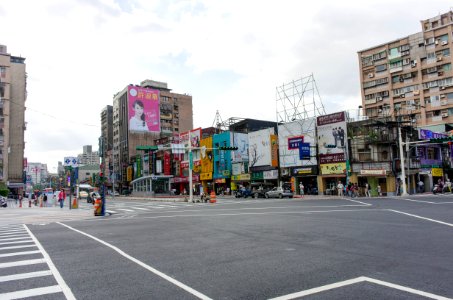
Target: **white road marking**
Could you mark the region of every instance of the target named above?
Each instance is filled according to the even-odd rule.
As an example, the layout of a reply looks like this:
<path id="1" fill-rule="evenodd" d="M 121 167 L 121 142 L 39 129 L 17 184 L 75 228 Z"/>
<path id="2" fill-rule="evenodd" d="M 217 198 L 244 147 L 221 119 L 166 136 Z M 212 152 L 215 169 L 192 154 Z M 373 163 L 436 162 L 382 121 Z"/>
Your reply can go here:
<path id="1" fill-rule="evenodd" d="M 127 209 L 117 208 L 116 209 L 118 210 L 130 212 L 134 212 L 134 210 Z"/>
<path id="2" fill-rule="evenodd" d="M 24 230 L 22 229 L 20 230 L 3 230 L 2 229 L 1 234 L 14 233 L 24 232 Z"/>
<path id="3" fill-rule="evenodd" d="M 0 250 L 8 250 L 13 249 L 28 248 L 35 247 L 37 246 L 33 244 L 31 245 L 26 245 L 12 246 L 4 247 L 0 247 Z"/>
<path id="4" fill-rule="evenodd" d="M 447 225 L 448 226 L 453 227 L 453 224 L 444 222 L 442 221 L 437 220 L 424 217 L 412 214 L 411 214 L 404 212 L 396 210 L 388 209 L 388 211 L 391 211 L 397 213 L 402 214 L 413 217 L 421 219 L 432 222 L 438 223 L 443 225 Z"/>
<path id="5" fill-rule="evenodd" d="M 113 214 L 118 212 L 111 210 L 110 210 L 106 210 L 106 214 L 107 213 Z"/>
<path id="6" fill-rule="evenodd" d="M 17 280 L 33 278 L 38 277 L 48 276 L 52 275 L 52 272 L 49 270 L 45 270 L 47 271 L 39 271 L 27 273 L 16 274 L 4 276 L 0 276 L 0 282 L 4 282 Z"/>
<path id="7" fill-rule="evenodd" d="M 25 232 L 20 232 L 16 233 L 12 233 L 4 234 L 0 234 L 0 238 L 18 237 L 25 235 L 27 235 L 27 233 Z"/>
<path id="8" fill-rule="evenodd" d="M 0 245 L 16 244 L 23 243 L 28 243 L 32 242 L 31 238 L 30 240 L 17 241 L 9 242 L 4 242 L 0 243 Z"/>
<path id="9" fill-rule="evenodd" d="M 151 210 L 147 208 L 135 207 L 131 207 L 131 208 L 139 210 L 143 210 L 148 211 Z"/>
<path id="10" fill-rule="evenodd" d="M 166 218 L 189 217 L 208 217 L 225 216 L 229 216 L 252 215 L 261 215 L 284 214 L 305 214 L 318 213 L 341 212 L 345 212 L 368 211 L 384 211 L 387 209 L 368 209 L 364 208 L 364 209 L 337 210 L 315 211 L 310 211 L 296 212 L 292 211 L 288 212 L 256 212 L 234 213 L 223 213 L 213 214 L 212 211 L 209 211 L 209 214 L 200 214 L 172 215 L 156 216 L 152 216 L 142 217 L 145 219 L 149 218 L 150 219 Z"/>
<path id="11" fill-rule="evenodd" d="M 0 241 L 10 241 L 15 240 L 26 239 L 30 237 L 26 236 L 23 236 L 23 237 L 7 238 L 0 238 Z"/>
<path id="12" fill-rule="evenodd" d="M 329 290 L 338 288 L 349 285 L 364 282 L 368 282 L 392 288 L 433 299 L 440 300 L 452 300 L 449 298 L 418 290 L 395 284 L 371 278 L 362 276 L 356 278 L 339 282 L 318 287 L 299 292 L 278 297 L 270 299 L 268 300 L 288 300 L 306 296 L 322 292 Z"/>
<path id="13" fill-rule="evenodd" d="M 122 250 L 117 247 L 110 244 L 102 240 L 91 235 L 76 229 L 63 223 L 57 222 L 59 224 L 69 229 L 79 233 L 96 241 L 112 249 L 124 257 L 134 262 L 149 271 L 153 273 L 170 282 L 200 299 L 211 300 L 209 297 L 199 292 L 179 281 L 165 274 L 135 258 L 126 253 Z"/>
<path id="14" fill-rule="evenodd" d="M 66 283 L 53 263 L 50 257 L 43 247 L 39 241 L 33 234 L 26 225 L 23 225 L 41 252 L 46 262 L 54 276 L 59 286 L 59 287 L 66 297 L 66 299 L 70 300 L 74 300 L 76 299 L 73 294 L 71 290 Z"/>
<path id="15" fill-rule="evenodd" d="M 343 198 L 343 200 L 345 200 L 361 204 L 366 206 L 370 206 L 373 204 L 366 203 L 356 200 L 349 199 Z"/>
<path id="16" fill-rule="evenodd" d="M 403 198 L 396 198 L 394 199 L 406 201 L 417 202 L 421 203 L 436 204 L 435 202 L 427 201 L 418 200 Z"/>
<path id="17" fill-rule="evenodd" d="M 25 260 L 12 262 L 4 263 L 0 263 L 0 269 L 5 268 L 20 266 L 30 265 L 37 264 L 46 263 L 46 260 L 44 259 L 33 259 L 31 260 Z"/>
<path id="18" fill-rule="evenodd" d="M 45 287 L 39 288 L 37 288 L 25 290 L 12 292 L 8 293 L 0 294 L 0 299 L 17 299 L 31 297 L 49 294 L 57 293 L 62 292 L 62 290 L 59 285 L 56 285 L 52 286 Z"/>
<path id="19" fill-rule="evenodd" d="M 0 258 L 5 257 L 10 257 L 14 256 L 27 255 L 40 253 L 40 251 L 38 250 L 32 250 L 34 251 L 30 251 L 16 252 L 0 254 Z"/>

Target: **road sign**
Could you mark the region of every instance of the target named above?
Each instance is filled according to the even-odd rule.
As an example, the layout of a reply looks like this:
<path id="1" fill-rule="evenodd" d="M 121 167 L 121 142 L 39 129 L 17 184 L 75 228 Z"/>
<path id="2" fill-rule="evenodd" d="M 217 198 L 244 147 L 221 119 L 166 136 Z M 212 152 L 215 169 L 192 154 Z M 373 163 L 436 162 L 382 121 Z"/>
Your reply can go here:
<path id="1" fill-rule="evenodd" d="M 67 167 L 78 167 L 78 162 L 77 157 L 65 157 L 64 160 L 64 166 Z"/>

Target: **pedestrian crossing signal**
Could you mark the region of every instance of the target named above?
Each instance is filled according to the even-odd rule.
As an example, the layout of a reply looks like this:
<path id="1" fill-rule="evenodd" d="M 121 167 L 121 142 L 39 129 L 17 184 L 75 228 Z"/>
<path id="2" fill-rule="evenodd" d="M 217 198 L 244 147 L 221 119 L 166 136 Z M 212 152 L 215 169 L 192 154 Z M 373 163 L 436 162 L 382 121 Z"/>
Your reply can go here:
<path id="1" fill-rule="evenodd" d="M 238 147 L 231 147 L 225 146 L 221 146 L 217 149 L 222 150 L 238 150 Z"/>

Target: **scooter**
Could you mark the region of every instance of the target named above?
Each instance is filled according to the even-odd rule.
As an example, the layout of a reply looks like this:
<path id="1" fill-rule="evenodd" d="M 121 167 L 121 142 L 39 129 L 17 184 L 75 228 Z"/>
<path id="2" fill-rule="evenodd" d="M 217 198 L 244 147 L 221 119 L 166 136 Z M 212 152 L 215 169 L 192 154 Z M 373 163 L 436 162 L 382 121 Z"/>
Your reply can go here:
<path id="1" fill-rule="evenodd" d="M 432 194 L 443 193 L 443 189 L 442 186 L 441 186 L 437 184 L 435 184 L 432 191 L 434 193 Z"/>
<path id="2" fill-rule="evenodd" d="M 0 207 L 2 207 L 6 208 L 7 207 L 7 203 L 6 199 L 2 197 L 1 199 L 0 197 Z"/>

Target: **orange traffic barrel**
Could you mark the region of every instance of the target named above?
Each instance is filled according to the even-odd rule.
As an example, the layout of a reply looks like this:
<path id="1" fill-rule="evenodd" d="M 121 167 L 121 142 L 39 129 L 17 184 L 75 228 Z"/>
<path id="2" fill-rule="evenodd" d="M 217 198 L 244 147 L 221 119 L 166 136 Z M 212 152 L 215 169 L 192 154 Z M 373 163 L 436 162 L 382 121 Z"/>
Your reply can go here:
<path id="1" fill-rule="evenodd" d="M 216 195 L 214 191 L 211 191 L 210 198 L 210 203 L 216 203 Z"/>

